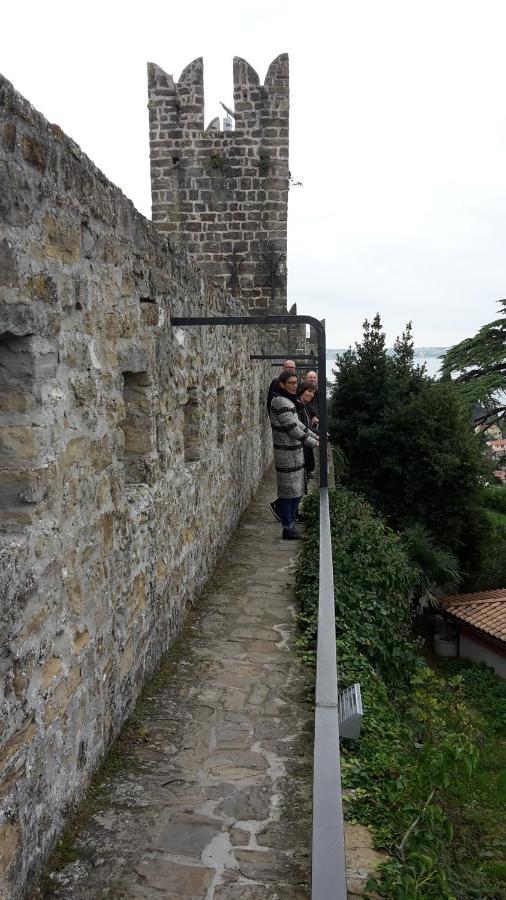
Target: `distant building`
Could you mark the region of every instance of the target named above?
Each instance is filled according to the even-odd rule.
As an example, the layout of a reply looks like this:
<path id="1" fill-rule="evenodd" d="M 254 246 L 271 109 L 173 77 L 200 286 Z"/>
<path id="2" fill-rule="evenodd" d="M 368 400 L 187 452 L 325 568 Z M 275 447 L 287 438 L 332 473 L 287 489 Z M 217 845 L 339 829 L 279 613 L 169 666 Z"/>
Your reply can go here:
<path id="1" fill-rule="evenodd" d="M 500 439 L 496 440 L 487 441 L 487 446 L 491 455 L 493 459 L 498 459 L 506 456 L 506 439 Z"/>
<path id="2" fill-rule="evenodd" d="M 484 663 L 494 669 L 497 675 L 506 679 L 506 588 L 496 590 L 449 596 L 441 600 L 441 609 L 446 619 L 458 627 L 458 657 L 477 663 Z"/>

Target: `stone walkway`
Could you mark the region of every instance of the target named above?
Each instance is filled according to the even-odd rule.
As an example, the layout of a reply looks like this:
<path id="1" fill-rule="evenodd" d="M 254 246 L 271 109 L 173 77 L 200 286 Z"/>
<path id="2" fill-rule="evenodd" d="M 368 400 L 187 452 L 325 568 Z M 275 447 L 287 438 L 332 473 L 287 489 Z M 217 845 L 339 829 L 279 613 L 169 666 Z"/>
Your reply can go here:
<path id="1" fill-rule="evenodd" d="M 135 726 L 120 743 L 119 771 L 107 777 L 95 801 L 91 800 L 73 848 L 79 857 L 44 879 L 44 887 L 36 896 L 78 900 L 160 900 L 164 898 L 205 898 L 209 900 L 301 900 L 308 897 L 311 808 L 312 714 L 308 700 L 310 677 L 299 661 L 294 647 L 294 559 L 299 545 L 280 541 L 281 528 L 272 518 L 267 505 L 275 495 L 275 483 L 269 474 L 258 491 L 176 649 L 177 662 L 135 714 Z"/>

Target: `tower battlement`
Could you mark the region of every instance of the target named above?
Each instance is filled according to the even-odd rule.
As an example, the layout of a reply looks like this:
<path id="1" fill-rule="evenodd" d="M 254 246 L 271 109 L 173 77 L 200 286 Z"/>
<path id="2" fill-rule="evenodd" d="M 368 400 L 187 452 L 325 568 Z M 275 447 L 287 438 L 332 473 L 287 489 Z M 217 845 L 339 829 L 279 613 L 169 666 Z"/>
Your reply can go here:
<path id="1" fill-rule="evenodd" d="M 203 60 L 198 57 L 184 69 L 177 82 L 154 63 L 148 64 L 152 214 L 155 227 L 189 251 L 198 263 L 219 283 L 243 301 L 252 313 L 286 312 L 286 266 L 288 201 L 289 69 L 287 54 L 281 54 L 270 64 L 264 83 L 247 60 L 236 57 L 233 64 L 235 130 L 219 131 L 215 119 L 205 130 Z"/>

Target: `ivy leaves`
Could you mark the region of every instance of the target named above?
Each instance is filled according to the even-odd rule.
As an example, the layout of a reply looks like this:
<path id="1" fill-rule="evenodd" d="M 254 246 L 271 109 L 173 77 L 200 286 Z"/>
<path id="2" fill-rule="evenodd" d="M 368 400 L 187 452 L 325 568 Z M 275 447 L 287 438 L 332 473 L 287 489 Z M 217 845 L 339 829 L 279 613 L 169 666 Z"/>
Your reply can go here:
<path id="1" fill-rule="evenodd" d="M 335 588 L 338 678 L 341 689 L 360 680 L 364 713 L 361 741 L 342 743 L 341 766 L 347 821 L 357 821 L 369 827 L 377 845 L 387 848 L 392 858 L 366 888 L 389 900 L 456 900 L 461 877 L 455 855 L 454 829 L 447 799 L 457 788 L 467 796 L 479 759 L 480 733 L 471 700 L 489 716 L 495 709 L 498 720 L 506 722 L 506 688 L 494 686 L 497 680 L 488 672 L 473 668 L 437 673 L 426 664 L 412 636 L 410 593 L 417 578 L 400 539 L 361 497 L 341 487 L 329 492 Z M 318 496 L 310 494 L 304 507 L 309 523 L 297 574 L 301 650 L 308 664 L 314 663 L 318 597 Z M 471 884 L 457 898 L 475 896 Z"/>

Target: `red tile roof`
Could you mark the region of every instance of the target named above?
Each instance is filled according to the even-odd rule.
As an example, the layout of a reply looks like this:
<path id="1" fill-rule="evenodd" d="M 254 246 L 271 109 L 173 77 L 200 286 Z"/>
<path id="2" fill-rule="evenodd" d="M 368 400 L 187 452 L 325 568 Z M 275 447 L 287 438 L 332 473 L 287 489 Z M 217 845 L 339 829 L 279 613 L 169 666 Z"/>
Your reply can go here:
<path id="1" fill-rule="evenodd" d="M 455 619 L 489 637 L 506 644 L 506 588 L 502 589 L 465 594 L 461 594 L 445 597 L 441 602 L 442 608 Z"/>

